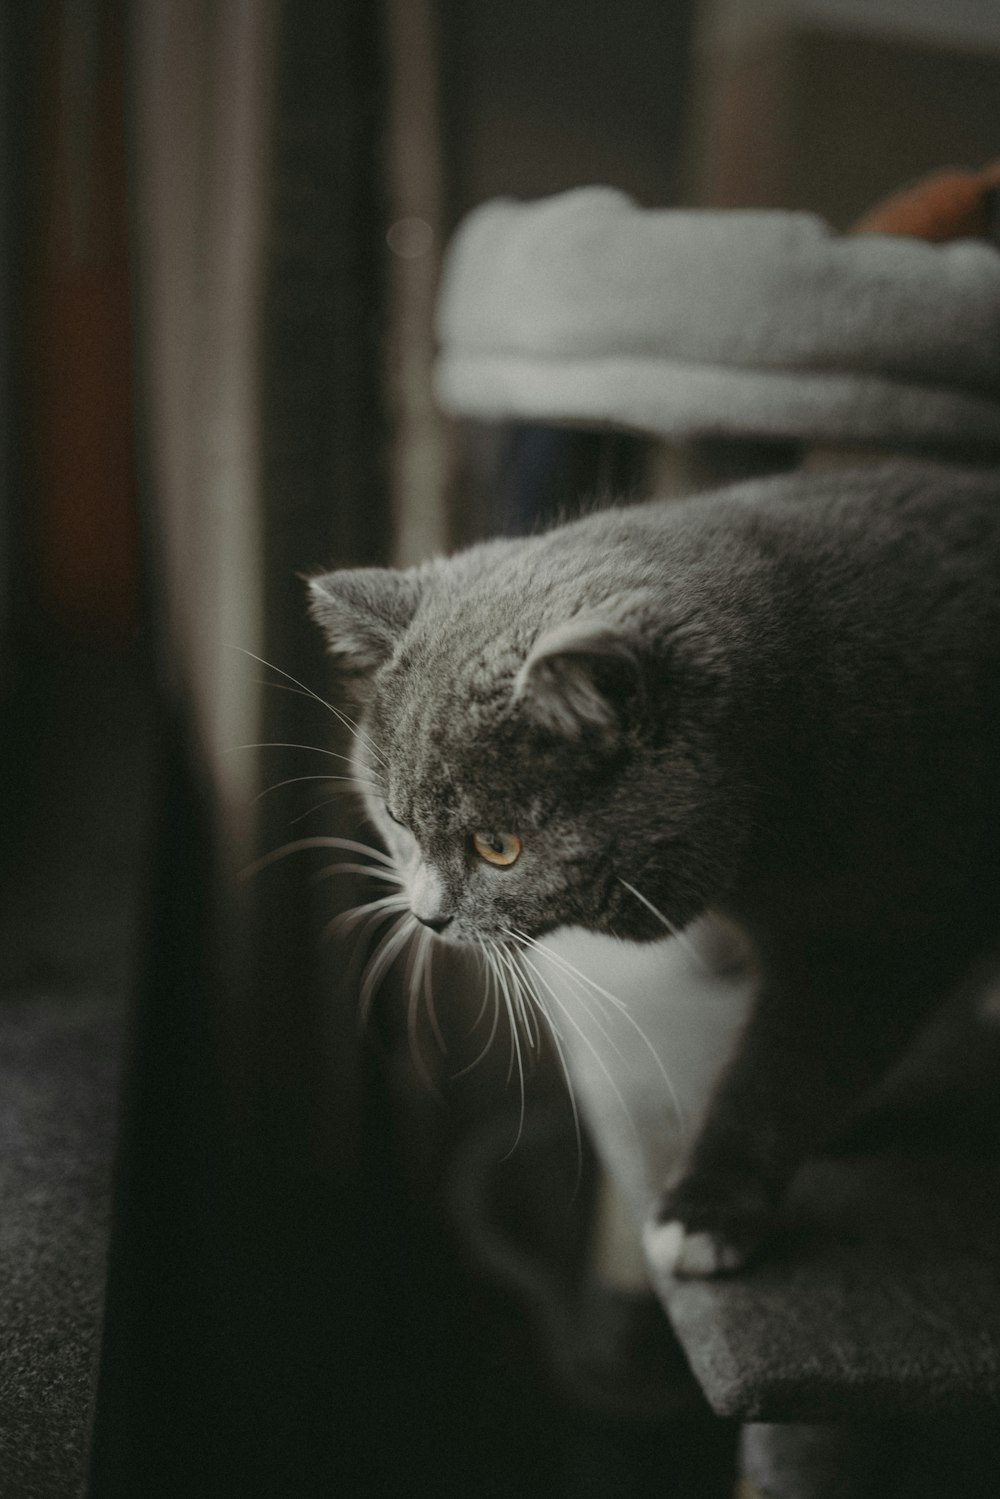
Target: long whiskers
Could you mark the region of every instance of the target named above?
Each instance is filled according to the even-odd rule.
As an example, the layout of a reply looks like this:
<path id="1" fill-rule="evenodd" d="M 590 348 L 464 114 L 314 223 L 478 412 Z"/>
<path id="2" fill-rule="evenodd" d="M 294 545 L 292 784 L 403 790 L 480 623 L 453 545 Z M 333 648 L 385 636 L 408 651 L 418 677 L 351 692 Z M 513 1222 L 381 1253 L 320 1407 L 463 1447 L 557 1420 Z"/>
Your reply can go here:
<path id="1" fill-rule="evenodd" d="M 372 916 L 375 921 L 366 924 L 372 924 L 392 913 L 402 914 L 408 907 L 408 903 L 404 897 L 397 895 L 387 895 L 359 905 L 342 912 L 329 923 L 324 931 L 324 936 L 331 937 L 350 930 L 367 917 Z"/>
<path id="2" fill-rule="evenodd" d="M 517 985 L 531 1000 L 544 1020 L 550 1036 L 567 1091 L 573 1120 L 577 1164 L 573 1195 L 574 1200 L 582 1181 L 583 1159 L 582 1129 L 572 1074 L 566 1057 L 563 1038 L 553 1015 L 546 1008 L 525 969 L 528 965 L 523 950 L 505 948 L 493 944 L 506 963 Z"/>
<path id="3" fill-rule="evenodd" d="M 275 672 L 331 713 L 339 723 L 361 742 L 365 743 L 371 752 L 383 765 L 387 765 L 387 760 L 365 731 L 351 718 L 335 707 L 294 676 L 243 647 L 236 646 L 236 649 L 266 668 Z"/>
<path id="4" fill-rule="evenodd" d="M 592 994 L 595 1002 L 603 999 L 636 1035 L 649 1055 L 668 1093 L 681 1136 L 687 1135 L 688 1122 L 674 1085 L 658 1052 L 624 1002 L 547 945 L 519 930 L 509 929 L 507 935 L 524 949 L 532 948 L 558 969 L 582 1002 L 587 991 Z M 601 1059 L 574 1021 L 575 1028 L 614 1089 L 615 1085 Z M 587 1011 L 620 1059 L 622 1055 L 588 1004 Z M 546 988 L 552 993 L 551 987 L 546 984 Z"/>
<path id="5" fill-rule="evenodd" d="M 520 988 L 508 965 L 503 961 L 505 955 L 500 945 L 490 941 L 488 945 L 494 964 L 494 972 L 508 1017 L 510 1030 L 511 1054 L 507 1080 L 509 1084 L 515 1062 L 518 1076 L 520 1104 L 518 1125 L 514 1140 L 504 1159 L 508 1158 L 516 1149 L 523 1134 L 526 1110 L 525 1070 L 517 1021 L 515 994 Z M 513 989 L 510 983 L 513 975 Z"/>
<path id="6" fill-rule="evenodd" d="M 318 803 L 314 804 L 301 813 L 290 819 L 290 826 L 296 825 L 315 813 L 335 803 L 345 796 L 350 795 L 358 795 L 356 788 L 349 786 L 343 786 L 334 791 L 331 796 Z M 363 802 L 356 809 L 356 823 L 368 823 L 374 827 L 374 822 Z M 381 790 L 374 793 L 381 796 Z"/>
<path id="7" fill-rule="evenodd" d="M 619 876 L 619 883 L 656 917 L 668 932 L 700 968 L 707 971 L 707 965 L 701 954 L 685 933 L 667 918 L 652 902 L 630 883 Z"/>
<path id="8" fill-rule="evenodd" d="M 240 871 L 239 878 L 244 879 L 252 877 L 274 863 L 294 853 L 316 848 L 336 848 L 369 856 L 395 872 L 394 861 L 389 856 L 373 846 L 350 839 L 323 835 L 294 840 L 262 856 Z"/>
<path id="9" fill-rule="evenodd" d="M 336 759 L 342 763 L 353 767 L 354 763 L 352 757 L 339 752 L 313 745 L 284 741 L 263 741 L 227 746 L 223 749 L 223 753 L 235 753 L 241 751 L 261 749 L 295 749 L 318 754 Z M 385 795 L 383 778 L 377 768 L 369 766 L 367 770 L 367 779 L 371 782 L 373 790 L 379 795 Z M 355 774 L 351 779 L 359 779 Z"/>
<path id="10" fill-rule="evenodd" d="M 573 1015 L 571 1010 L 535 963 L 522 951 L 521 960 L 544 989 L 557 1009 L 591 1055 L 604 1076 L 613 1094 L 630 1126 L 638 1139 L 638 1130 L 626 1103 L 611 1073 L 592 1040 Z M 550 1027 L 554 1023 L 550 1013 L 549 1018 Z"/>
<path id="11" fill-rule="evenodd" d="M 243 750 L 276 748 L 295 749 L 304 750 L 332 757 L 350 763 L 350 757 L 340 753 L 318 746 L 295 742 L 279 741 L 266 741 L 262 742 L 251 742 L 224 747 L 223 753 L 233 753 Z"/>
<path id="12" fill-rule="evenodd" d="M 411 1055 L 416 1069 L 432 1092 L 437 1092 L 436 1086 L 420 1052 L 417 1031 L 420 998 L 424 997 L 433 1035 L 441 1050 L 445 1050 L 445 1042 L 435 1012 L 430 982 L 433 938 L 431 932 L 422 928 L 415 943 L 411 940 L 418 931 L 418 924 L 411 911 L 409 899 L 404 893 L 404 882 L 391 859 L 369 846 L 348 839 L 326 840 L 347 849 L 383 858 L 383 865 L 345 861 L 327 867 L 313 875 L 314 880 L 342 874 L 357 874 L 395 887 L 390 893 L 352 907 L 341 913 L 326 927 L 324 935 L 331 937 L 351 931 L 362 923 L 362 937 L 390 917 L 397 918 L 369 957 L 361 976 L 358 1020 L 362 1029 L 367 1024 L 377 990 L 395 961 L 409 945 L 403 987 L 407 997 L 407 1031 Z"/>
<path id="13" fill-rule="evenodd" d="M 363 1029 L 368 1023 L 375 994 L 396 958 L 410 940 L 418 926 L 416 919 L 407 908 L 383 936 L 362 973 L 360 989 L 359 1021 Z"/>
<path id="14" fill-rule="evenodd" d="M 513 983 L 513 991 L 518 1015 L 523 1025 L 528 1045 L 533 1053 L 539 1052 L 541 1048 L 541 1037 L 534 1011 L 538 1009 L 537 998 L 530 984 L 524 982 L 524 975 L 518 964 L 518 955 L 510 950 L 498 945 L 497 956 L 511 975 Z"/>
<path id="15" fill-rule="evenodd" d="M 482 1048 L 475 1058 L 454 1074 L 456 1079 L 463 1077 L 475 1069 L 485 1058 L 492 1048 L 499 1025 L 501 1007 L 499 993 L 499 986 L 496 976 L 494 962 L 485 940 L 479 937 L 476 943 L 482 963 L 484 982 L 483 995 L 479 1010 L 470 1028 L 469 1035 L 474 1035 L 492 1002 L 492 1021 L 489 1033 Z"/>
<path id="16" fill-rule="evenodd" d="M 583 986 L 583 976 L 569 966 L 558 964 L 560 973 L 572 987 L 574 995 L 609 1047 L 624 1064 L 625 1058 L 601 1018 L 600 1011 L 596 1007 L 596 1001 L 600 996 L 588 993 Z M 522 949 L 522 960 L 551 993 L 550 986 L 534 964 L 527 958 L 525 949 L 530 948 L 552 962 L 556 956 L 540 943 L 524 934 L 517 933 L 516 938 Z M 614 996 L 606 996 L 613 1000 Z"/>
<path id="17" fill-rule="evenodd" d="M 421 984 L 425 1005 L 431 1029 L 442 1055 L 447 1054 L 447 1044 L 439 1023 L 433 996 L 432 971 L 434 948 L 434 942 L 431 938 L 426 950 L 426 959 L 422 969 Z"/>
<path id="18" fill-rule="evenodd" d="M 418 1014 L 422 987 L 433 939 L 431 932 L 425 928 L 421 930 L 415 943 L 411 944 L 407 959 L 404 988 L 407 993 L 407 1033 L 410 1052 L 415 1068 L 427 1087 L 436 1096 L 440 1096 L 434 1079 L 420 1052 L 418 1032 Z"/>
<path id="19" fill-rule="evenodd" d="M 314 774 L 287 778 L 263 788 L 253 800 L 255 804 L 265 796 L 279 789 L 294 784 L 317 781 L 342 783 L 341 791 L 345 794 L 351 793 L 360 794 L 367 790 L 374 794 L 381 794 L 379 787 L 360 781 L 354 776 Z"/>
<path id="20" fill-rule="evenodd" d="M 350 862 L 344 862 L 329 866 L 316 872 L 312 877 L 315 882 L 332 876 L 344 873 L 354 873 L 391 883 L 402 889 L 402 881 L 394 870 L 370 865 Z"/>

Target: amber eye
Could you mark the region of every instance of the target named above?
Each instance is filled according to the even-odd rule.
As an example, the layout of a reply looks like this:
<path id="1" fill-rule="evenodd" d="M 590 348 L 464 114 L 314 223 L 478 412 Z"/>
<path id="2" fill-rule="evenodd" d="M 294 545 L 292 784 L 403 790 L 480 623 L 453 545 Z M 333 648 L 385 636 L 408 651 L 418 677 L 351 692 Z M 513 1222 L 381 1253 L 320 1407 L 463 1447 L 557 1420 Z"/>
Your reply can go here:
<path id="1" fill-rule="evenodd" d="M 522 846 L 521 841 L 515 834 L 478 831 L 472 834 L 472 845 L 477 855 L 487 862 L 496 866 L 510 866 L 518 859 Z"/>

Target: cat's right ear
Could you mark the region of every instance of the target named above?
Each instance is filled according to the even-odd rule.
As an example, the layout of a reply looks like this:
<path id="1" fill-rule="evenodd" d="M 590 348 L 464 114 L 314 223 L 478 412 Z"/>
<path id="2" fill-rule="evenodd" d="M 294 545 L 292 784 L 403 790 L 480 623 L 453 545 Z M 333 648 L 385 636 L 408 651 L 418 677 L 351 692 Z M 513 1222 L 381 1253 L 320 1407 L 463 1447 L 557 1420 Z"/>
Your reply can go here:
<path id="1" fill-rule="evenodd" d="M 397 642 L 413 618 L 421 597 L 421 582 L 414 573 L 375 568 L 362 568 L 337 571 L 308 578 L 309 612 L 324 632 L 329 650 L 343 675 L 358 680 L 368 677 L 389 658 Z"/>
<path id="2" fill-rule="evenodd" d="M 571 740 L 586 732 L 613 743 L 621 727 L 624 702 L 641 691 L 641 674 L 633 641 L 619 625 L 598 615 L 580 614 L 543 632 L 534 643 L 513 682 L 513 701 L 522 704 L 540 727 Z"/>

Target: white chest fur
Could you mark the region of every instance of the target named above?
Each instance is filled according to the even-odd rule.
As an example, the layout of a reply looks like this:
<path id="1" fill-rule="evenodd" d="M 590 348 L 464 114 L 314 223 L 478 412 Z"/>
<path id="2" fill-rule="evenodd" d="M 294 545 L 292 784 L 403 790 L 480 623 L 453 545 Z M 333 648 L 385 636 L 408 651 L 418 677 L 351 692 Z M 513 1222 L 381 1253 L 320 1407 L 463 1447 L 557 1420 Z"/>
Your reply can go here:
<path id="1" fill-rule="evenodd" d="M 747 1016 L 754 986 L 753 967 L 746 949 L 729 927 L 709 916 L 679 939 L 638 946 L 567 927 L 549 936 L 534 957 L 542 976 L 537 986 L 558 1037 L 579 1106 L 605 1164 L 636 1211 L 643 1215 L 685 1152 L 703 1116 L 716 1079 L 735 1048 Z"/>

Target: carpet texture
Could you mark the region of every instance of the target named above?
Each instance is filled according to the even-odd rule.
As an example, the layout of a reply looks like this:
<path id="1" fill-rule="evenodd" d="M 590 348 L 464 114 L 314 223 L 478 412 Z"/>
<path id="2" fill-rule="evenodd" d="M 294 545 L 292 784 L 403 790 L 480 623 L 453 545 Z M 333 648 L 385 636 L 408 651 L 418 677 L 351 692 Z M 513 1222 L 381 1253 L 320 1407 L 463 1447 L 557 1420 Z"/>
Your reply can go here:
<path id="1" fill-rule="evenodd" d="M 77 1493 L 82 1478 L 104 1290 L 123 1016 L 119 998 L 96 994 L 6 1000 L 0 1007 L 0 1437 L 0 1493 L 19 1499 L 53 1499 Z"/>
<path id="2" fill-rule="evenodd" d="M 656 1279 L 656 1288 L 714 1411 L 743 1421 L 814 1422 L 835 1419 L 995 1413 L 1000 1406 L 1000 1036 L 992 992 L 980 987 L 958 996 L 932 1023 L 827 1154 L 807 1163 L 791 1186 L 778 1231 L 744 1273 L 711 1280 Z M 719 1067 L 738 1033 L 750 989 L 750 977 L 731 961 L 713 975 L 708 932 L 690 934 L 689 951 L 672 942 L 650 947 L 630 966 L 617 947 L 582 935 L 548 942 L 557 955 L 627 1003 L 628 1017 L 608 1006 L 595 1018 L 581 1012 L 563 1038 L 569 1069 L 598 1154 L 617 1183 L 637 1231 L 696 1126 Z M 554 960 L 545 973 L 554 990 L 569 982 Z"/>
<path id="3" fill-rule="evenodd" d="M 150 777 L 149 694 L 141 662 L 95 651 L 39 661 L 22 694 L 6 704 L 8 777 L 23 805 L 21 834 L 6 846 L 0 902 L 0 1493 L 7 1499 L 75 1499 L 84 1484 L 105 1287 L 121 1077 L 127 1038 L 133 947 L 145 891 L 144 865 Z"/>

